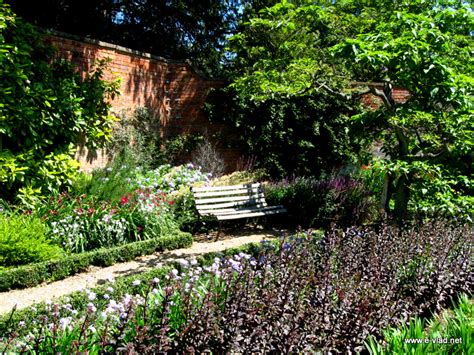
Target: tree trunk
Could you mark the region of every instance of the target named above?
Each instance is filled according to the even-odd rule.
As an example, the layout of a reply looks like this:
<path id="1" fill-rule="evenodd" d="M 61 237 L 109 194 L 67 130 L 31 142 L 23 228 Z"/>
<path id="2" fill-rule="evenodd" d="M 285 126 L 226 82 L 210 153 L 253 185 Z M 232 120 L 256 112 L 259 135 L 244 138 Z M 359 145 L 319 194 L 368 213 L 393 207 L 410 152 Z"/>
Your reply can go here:
<path id="1" fill-rule="evenodd" d="M 384 182 L 381 199 L 380 202 L 380 207 L 381 211 L 385 213 L 385 215 L 389 215 L 390 213 L 390 208 L 389 204 L 392 192 L 393 192 L 392 186 L 393 180 L 392 176 L 388 173 L 386 173 L 384 178 Z"/>
<path id="2" fill-rule="evenodd" d="M 397 221 L 402 221 L 404 217 L 406 217 L 407 210 L 409 197 L 409 183 L 408 178 L 403 174 L 398 180 L 395 187 L 394 192 L 395 207 L 394 208 L 394 216 Z"/>

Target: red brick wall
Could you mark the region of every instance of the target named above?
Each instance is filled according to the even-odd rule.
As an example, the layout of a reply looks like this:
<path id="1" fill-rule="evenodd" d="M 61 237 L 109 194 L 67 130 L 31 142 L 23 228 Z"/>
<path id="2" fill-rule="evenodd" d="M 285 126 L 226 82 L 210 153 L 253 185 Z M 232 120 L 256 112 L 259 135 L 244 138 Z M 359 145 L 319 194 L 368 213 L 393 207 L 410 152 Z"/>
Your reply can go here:
<path id="1" fill-rule="evenodd" d="M 112 59 L 109 64 L 110 72 L 106 75 L 106 79 L 113 79 L 119 77 L 121 80 L 120 95 L 112 101 L 112 109 L 114 113 L 121 114 L 126 113 L 131 114 L 136 107 L 145 106 L 152 110 L 160 121 L 159 135 L 163 138 L 167 138 L 182 135 L 202 134 L 206 132 L 210 135 L 220 131 L 226 136 L 226 127 L 209 122 L 203 110 L 205 99 L 210 88 L 221 86 L 222 81 L 208 79 L 196 72 L 188 62 L 181 62 L 168 60 L 145 53 L 135 51 L 115 45 L 61 34 L 61 35 L 48 35 L 48 41 L 59 49 L 59 55 L 72 61 L 82 73 L 90 69 L 95 60 L 106 58 Z M 77 156 L 83 169 L 87 170 L 104 165 L 107 157 L 101 152 L 92 154 L 82 147 Z M 220 147 L 219 149 L 225 160 L 229 171 L 233 170 L 240 155 L 239 150 Z"/>
<path id="2" fill-rule="evenodd" d="M 188 62 L 170 60 L 104 42 L 77 37 L 66 34 L 48 35 L 48 41 L 59 49 L 59 55 L 70 60 L 77 65 L 79 71 L 83 73 L 90 69 L 96 59 L 110 58 L 110 71 L 105 79 L 113 79 L 119 77 L 121 80 L 120 95 L 112 101 L 112 109 L 116 114 L 126 113 L 131 114 L 136 107 L 145 106 L 153 111 L 160 121 L 160 128 L 158 133 L 164 139 L 181 135 L 189 135 L 206 133 L 210 135 L 220 133 L 224 140 L 231 140 L 235 133 L 223 125 L 213 124 L 208 120 L 202 109 L 209 89 L 223 85 L 222 81 L 208 79 L 196 72 Z M 102 151 L 92 154 L 82 147 L 78 150 L 77 156 L 83 170 L 89 170 L 106 165 L 107 157 Z M 219 151 L 226 161 L 227 171 L 234 171 L 241 155 L 238 149 L 218 146 Z M 370 94 L 362 96 L 362 100 L 368 107 L 377 108 L 381 103 L 380 99 Z M 394 99 L 398 102 L 405 102 L 409 95 L 406 89 L 394 88 Z M 384 88 L 382 83 L 353 83 L 353 86 L 365 86 L 369 85 Z"/>
<path id="3" fill-rule="evenodd" d="M 366 94 L 361 97 L 361 100 L 364 105 L 373 108 L 371 109 L 376 109 L 382 105 L 382 100 L 378 97 L 372 94 Z M 395 102 L 402 103 L 406 102 L 410 95 L 407 89 L 398 87 L 394 87 L 392 92 L 393 98 Z M 362 87 L 366 86 L 375 87 L 381 90 L 383 89 L 383 83 L 368 83 L 356 82 L 351 84 L 354 87 Z"/>

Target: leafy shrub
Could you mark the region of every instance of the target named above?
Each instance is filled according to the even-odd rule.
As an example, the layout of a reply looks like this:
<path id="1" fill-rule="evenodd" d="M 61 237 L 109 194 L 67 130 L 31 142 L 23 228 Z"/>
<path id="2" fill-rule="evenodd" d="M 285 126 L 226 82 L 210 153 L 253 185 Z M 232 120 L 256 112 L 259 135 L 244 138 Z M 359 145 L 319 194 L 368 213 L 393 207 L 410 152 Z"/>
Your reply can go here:
<path id="1" fill-rule="evenodd" d="M 423 319 L 416 317 L 406 324 L 402 324 L 399 328 L 391 328 L 383 331 L 384 337 L 383 343 L 378 341 L 373 337 L 370 337 L 366 343 L 367 347 L 371 354 L 399 354 L 401 355 L 410 353 L 423 354 L 452 354 L 457 353 L 472 354 L 474 345 L 472 342 L 474 325 L 474 301 L 464 294 L 456 303 L 452 310 L 448 309 L 444 310 L 433 317 L 427 322 Z"/>
<path id="2" fill-rule="evenodd" d="M 278 352 L 309 351 L 361 351 L 365 340 L 370 333 L 380 338 L 383 328 L 400 325 L 400 318 L 421 316 L 447 305 L 451 298 L 462 292 L 470 292 L 473 286 L 471 275 L 473 264 L 470 247 L 474 234 L 470 227 L 456 227 L 438 222 L 417 226 L 408 226 L 403 229 L 387 225 L 377 228 L 351 228 L 344 231 L 334 229 L 323 237 L 306 234 L 281 241 L 277 247 L 271 243 L 263 243 L 256 257 L 244 253 L 221 259 L 217 258 L 211 266 L 203 268 L 183 260 L 182 272 L 173 269 L 162 279 L 151 279 L 147 285 L 141 286 L 142 279 L 138 279 L 129 286 L 130 293 L 116 299 L 96 300 L 97 295 L 87 291 L 89 302 L 78 315 L 71 306 L 49 306 L 46 316 L 36 320 L 37 334 L 14 341 L 18 333 L 15 329 L 7 333 L 3 341 L 12 350 L 33 350 L 39 353 L 55 344 L 57 350 L 63 352 L 89 351 L 115 352 L 123 348 L 142 353 L 158 351 L 231 352 L 273 351 Z"/>
<path id="3" fill-rule="evenodd" d="M 107 146 L 107 150 L 109 157 L 113 159 L 127 151 L 134 162 L 139 162 L 140 165 L 147 168 L 155 167 L 164 163 L 164 158 L 160 149 L 161 141 L 159 133 L 159 126 L 160 122 L 158 117 L 153 114 L 152 110 L 146 107 L 137 107 L 132 115 L 121 114 L 119 123 L 114 128 L 111 141 Z"/>
<path id="4" fill-rule="evenodd" d="M 136 172 L 136 163 L 130 151 L 126 149 L 118 155 L 103 169 L 96 169 L 90 173 L 81 172 L 73 185 L 70 192 L 71 196 L 92 195 L 99 201 L 109 201 L 118 200 L 125 194 L 132 192 L 137 188 L 130 183 Z"/>
<path id="5" fill-rule="evenodd" d="M 284 205 L 288 210 L 288 222 L 294 224 L 305 227 L 326 227 L 333 222 L 342 225 L 350 225 L 361 224 L 374 216 L 374 203 L 372 194 L 366 189 L 361 181 L 347 176 L 331 176 L 326 180 L 321 180 L 311 177 L 300 177 L 273 182 L 265 186 L 266 199 L 269 204 Z"/>
<path id="6" fill-rule="evenodd" d="M 110 99 L 118 93 L 118 83 L 102 80 L 107 64 L 106 60 L 97 61 L 91 70 L 82 77 L 67 60 L 55 58 L 53 49 L 45 44 L 39 33 L 30 25 L 17 18 L 2 1 L 0 5 L 0 72 L 2 79 L 0 83 L 0 164 L 0 197 L 9 201 L 21 202 L 30 207 L 47 194 L 58 191 L 70 185 L 77 172 L 77 164 L 72 157 L 74 152 L 72 148 L 80 138 L 89 148 L 94 149 L 103 145 L 109 137 L 114 118 L 109 115 Z"/>
<path id="7" fill-rule="evenodd" d="M 0 266 L 8 267 L 49 260 L 57 258 L 62 255 L 62 250 L 57 246 L 53 245 L 46 239 L 47 227 L 38 218 L 16 215 L 4 216 L 0 213 Z"/>

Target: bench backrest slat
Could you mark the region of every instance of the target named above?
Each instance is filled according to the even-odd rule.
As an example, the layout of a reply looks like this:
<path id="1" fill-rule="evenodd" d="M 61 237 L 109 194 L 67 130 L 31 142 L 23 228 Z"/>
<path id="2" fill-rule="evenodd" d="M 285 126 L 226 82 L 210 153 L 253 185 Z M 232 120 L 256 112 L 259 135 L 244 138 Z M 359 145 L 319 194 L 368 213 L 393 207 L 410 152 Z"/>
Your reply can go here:
<path id="1" fill-rule="evenodd" d="M 253 183 L 255 184 L 234 185 L 230 186 L 220 186 L 204 187 L 194 188 L 192 189 L 194 193 L 212 191 L 217 191 L 221 190 L 223 191 L 228 190 L 245 189 L 257 187 L 260 188 L 262 184 L 258 183 Z"/>
<path id="2" fill-rule="evenodd" d="M 255 203 L 260 201 L 264 198 L 264 194 L 262 193 L 257 193 L 252 195 L 244 196 L 232 196 L 220 197 L 204 199 L 199 199 L 195 200 L 196 205 L 203 205 L 221 202 L 234 202 L 243 201 L 254 202 L 255 200 Z"/>
<path id="3" fill-rule="evenodd" d="M 254 188 L 246 188 L 231 190 L 226 190 L 216 191 L 196 192 L 194 194 L 195 198 L 212 197 L 222 196 L 239 195 L 248 194 L 253 193 L 253 194 L 261 192 L 259 191 L 261 190 L 257 187 L 252 187 Z"/>
<path id="4" fill-rule="evenodd" d="M 260 183 L 256 183 L 254 184 L 240 185 L 215 187 L 193 188 L 193 192 L 197 209 L 202 214 L 212 214 L 224 209 L 234 209 L 236 210 L 244 208 L 261 208 L 267 206 Z"/>

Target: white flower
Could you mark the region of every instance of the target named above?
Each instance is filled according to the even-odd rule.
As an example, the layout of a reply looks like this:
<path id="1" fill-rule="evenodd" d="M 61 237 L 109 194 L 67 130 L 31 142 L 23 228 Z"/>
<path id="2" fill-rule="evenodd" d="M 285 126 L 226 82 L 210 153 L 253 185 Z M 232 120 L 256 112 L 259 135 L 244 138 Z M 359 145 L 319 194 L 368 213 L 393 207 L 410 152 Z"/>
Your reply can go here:
<path id="1" fill-rule="evenodd" d="M 92 301 L 96 299 L 96 294 L 94 292 L 90 292 L 89 294 L 88 292 L 88 300 Z"/>
<path id="2" fill-rule="evenodd" d="M 141 281 L 139 280 L 134 280 L 132 284 L 133 286 L 137 286 L 140 285 Z"/>
<path id="3" fill-rule="evenodd" d="M 88 313 L 94 313 L 98 310 L 97 309 L 93 303 L 89 303 L 87 306 L 87 309 Z"/>
<path id="4" fill-rule="evenodd" d="M 109 299 L 110 297 L 107 293 L 103 295 L 104 300 L 105 299 Z"/>
<path id="5" fill-rule="evenodd" d="M 64 317 L 66 318 L 61 318 L 59 322 L 60 324 L 60 326 L 62 330 L 65 330 L 71 322 L 72 318 L 70 317 Z"/>
<path id="6" fill-rule="evenodd" d="M 110 287 L 107 287 L 106 291 L 110 293 L 111 293 L 115 290 L 113 288 L 109 286 Z"/>
<path id="7" fill-rule="evenodd" d="M 186 267 L 190 264 L 189 263 L 187 260 L 183 259 L 178 259 L 177 262 L 178 260 L 178 264 L 179 262 L 181 266 Z"/>

